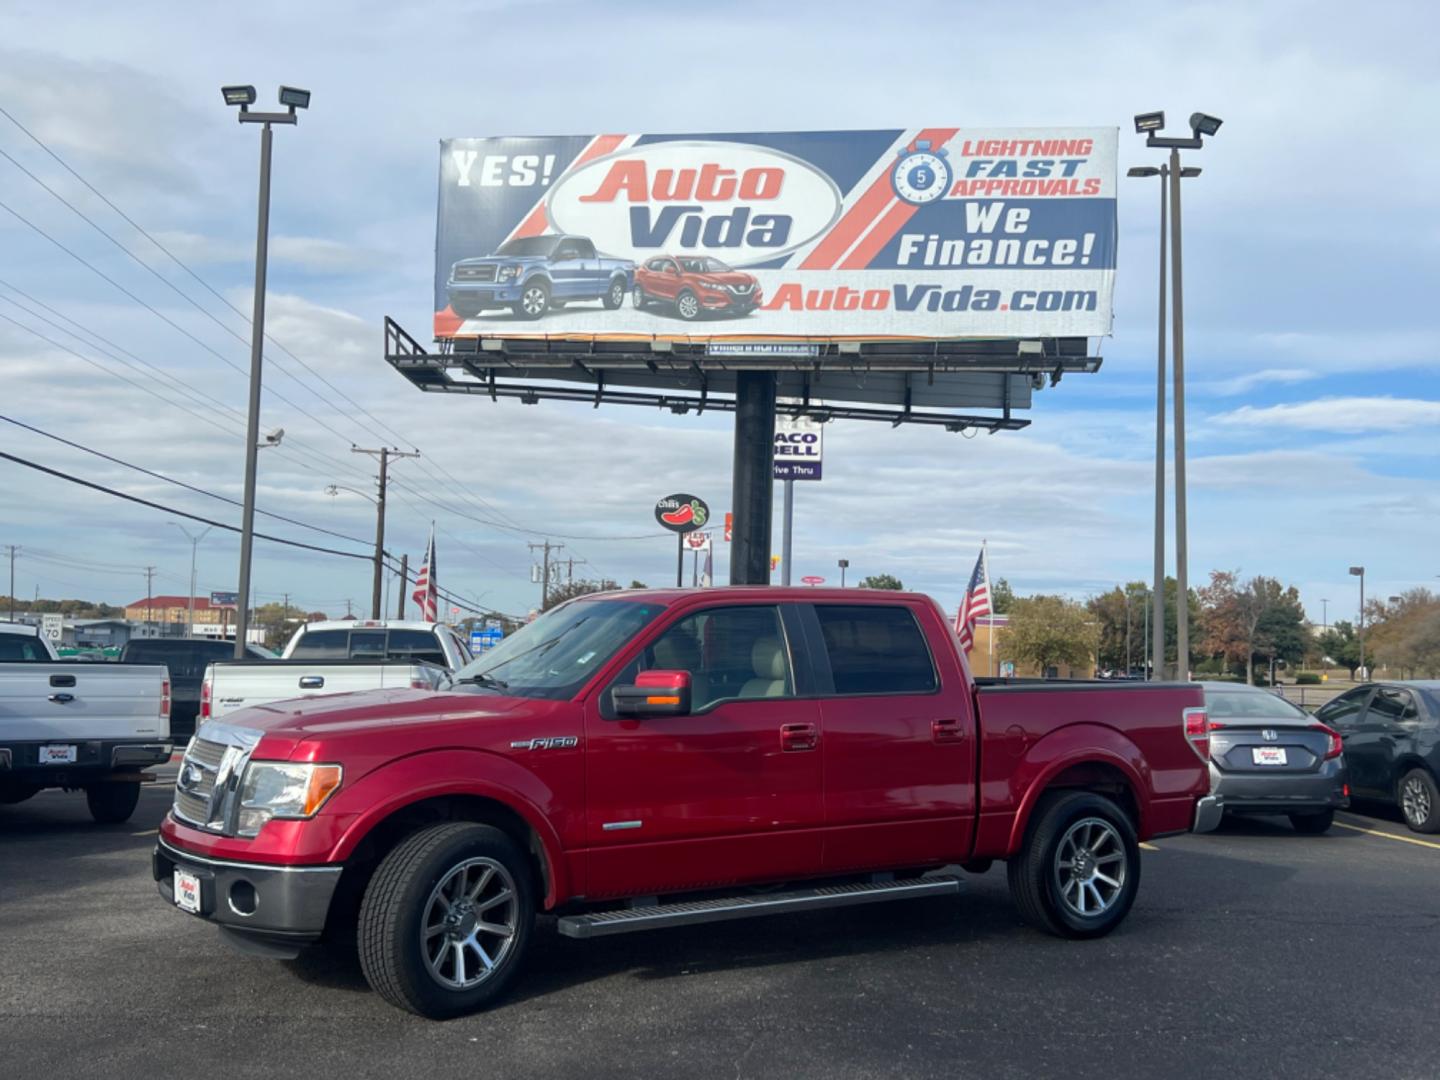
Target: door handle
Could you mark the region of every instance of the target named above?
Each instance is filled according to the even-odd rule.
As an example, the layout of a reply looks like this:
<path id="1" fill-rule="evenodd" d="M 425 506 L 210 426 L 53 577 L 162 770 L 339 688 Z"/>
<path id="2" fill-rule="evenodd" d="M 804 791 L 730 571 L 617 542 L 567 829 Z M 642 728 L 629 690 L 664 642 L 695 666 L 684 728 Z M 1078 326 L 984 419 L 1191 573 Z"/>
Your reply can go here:
<path id="1" fill-rule="evenodd" d="M 312 675 L 307 676 L 302 676 L 299 681 L 299 687 L 302 689 L 316 689 L 323 688 L 325 681 L 324 676 Z"/>
<path id="2" fill-rule="evenodd" d="M 934 740 L 938 742 L 953 742 L 963 740 L 964 732 L 959 719 L 938 719 L 932 721 L 931 727 Z"/>
<path id="3" fill-rule="evenodd" d="M 798 752 L 815 750 L 818 744 L 818 730 L 815 724 L 807 723 L 791 723 L 782 725 L 780 729 L 780 736 L 781 748 L 783 752 Z"/>
<path id="4" fill-rule="evenodd" d="M 68 704 L 76 699 L 73 694 L 63 692 L 50 695 L 48 700 L 54 703 L 61 704 Z"/>

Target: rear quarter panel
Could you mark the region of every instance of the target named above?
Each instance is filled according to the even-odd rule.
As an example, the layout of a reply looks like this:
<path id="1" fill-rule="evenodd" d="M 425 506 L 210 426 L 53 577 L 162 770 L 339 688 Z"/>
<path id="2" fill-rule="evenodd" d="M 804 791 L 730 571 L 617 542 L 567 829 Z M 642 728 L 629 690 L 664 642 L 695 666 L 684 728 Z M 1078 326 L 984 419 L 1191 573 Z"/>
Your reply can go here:
<path id="1" fill-rule="evenodd" d="M 1204 704 L 1201 687 L 1181 684 L 1159 684 L 1110 687 L 1103 684 L 1058 684 L 981 687 L 979 693 L 981 740 L 977 857 L 1006 857 L 1019 849 L 1032 808 L 1049 785 L 1070 768 L 1091 764 L 1107 767 L 1122 776 L 1135 798 L 1140 838 L 1189 829 L 1197 797 L 1208 792 L 1208 769 L 1184 738 L 1182 710 Z"/>

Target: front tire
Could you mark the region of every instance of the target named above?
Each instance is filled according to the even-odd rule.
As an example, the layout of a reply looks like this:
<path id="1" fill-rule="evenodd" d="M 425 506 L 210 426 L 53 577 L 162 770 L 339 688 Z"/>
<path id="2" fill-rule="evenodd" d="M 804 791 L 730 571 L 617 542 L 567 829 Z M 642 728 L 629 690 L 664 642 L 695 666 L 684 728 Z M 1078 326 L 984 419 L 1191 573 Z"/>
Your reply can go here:
<path id="1" fill-rule="evenodd" d="M 1416 832 L 1427 833 L 1440 832 L 1440 794 L 1432 777 L 1424 769 L 1416 768 L 1407 773 L 1401 780 L 1398 789 L 1398 801 L 1403 815 L 1409 828 Z"/>
<path id="2" fill-rule="evenodd" d="M 140 782 L 100 783 L 91 785 L 86 788 L 87 803 L 93 819 L 100 824 L 117 824 L 128 820 L 136 808 L 140 794 Z"/>
<path id="3" fill-rule="evenodd" d="M 626 291 L 626 286 L 624 278 L 618 276 L 612 279 L 605 295 L 602 299 L 604 308 L 608 310 L 614 310 L 619 308 L 623 305 Z"/>
<path id="4" fill-rule="evenodd" d="M 379 865 L 365 893 L 359 913 L 358 940 L 361 967 L 372 988 L 394 1006 L 433 1019 L 446 1019 L 478 1010 L 500 997 L 519 973 L 533 931 L 534 905 L 530 868 L 524 855 L 504 832 L 489 825 L 451 821 L 422 829 L 402 841 Z"/>
<path id="5" fill-rule="evenodd" d="M 1138 892 L 1140 865 L 1138 838 L 1128 817 L 1114 801 L 1092 792 L 1060 791 L 1044 794 L 1033 812 L 1023 848 L 1006 863 L 1011 895 L 1022 918 L 1039 929 L 1067 938 L 1095 938 L 1109 933 L 1125 918 Z"/>
<path id="6" fill-rule="evenodd" d="M 514 312 L 523 319 L 532 320 L 541 318 L 550 308 L 550 288 L 542 279 L 527 283 L 523 286 L 520 300 L 513 305 Z"/>
<path id="7" fill-rule="evenodd" d="M 685 321 L 695 321 L 701 313 L 701 305 L 695 293 L 687 289 L 680 292 L 675 301 L 676 310 L 680 318 Z"/>
<path id="8" fill-rule="evenodd" d="M 1299 833 L 1306 835 L 1322 835 L 1330 829 L 1333 824 L 1334 814 L 1333 810 L 1326 810 L 1320 813 L 1300 814 L 1293 814 L 1289 815 L 1293 828 Z"/>

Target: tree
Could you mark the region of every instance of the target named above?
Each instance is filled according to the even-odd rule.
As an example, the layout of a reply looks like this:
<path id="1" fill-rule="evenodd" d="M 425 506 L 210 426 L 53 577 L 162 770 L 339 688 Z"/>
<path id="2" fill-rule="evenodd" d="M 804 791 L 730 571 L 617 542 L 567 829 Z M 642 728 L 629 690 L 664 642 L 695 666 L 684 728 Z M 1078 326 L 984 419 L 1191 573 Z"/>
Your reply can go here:
<path id="1" fill-rule="evenodd" d="M 1351 679 L 1355 678 L 1360 663 L 1358 635 L 1352 623 L 1341 620 L 1331 625 L 1329 629 L 1319 636 L 1318 643 L 1324 660 L 1338 664 L 1349 671 Z"/>
<path id="2" fill-rule="evenodd" d="M 1015 595 L 1006 578 L 1002 577 L 992 583 L 990 594 L 992 611 L 997 615 L 1006 614 L 1010 611 L 1016 599 Z"/>
<path id="3" fill-rule="evenodd" d="M 1440 666 L 1440 598 L 1423 587 L 1407 591 L 1392 602 L 1367 604 L 1367 652 L 1386 665 L 1398 668 L 1402 677 L 1414 677 L 1418 672 L 1431 676 Z"/>
<path id="4" fill-rule="evenodd" d="M 1118 586 L 1089 600 L 1085 606 L 1098 626 L 1097 664 L 1103 669 L 1127 670 L 1137 662 L 1143 665 L 1148 654 L 1148 646 L 1144 640 L 1145 616 L 1144 606 L 1150 594 L 1144 582 L 1129 582 L 1123 588 Z"/>
<path id="5" fill-rule="evenodd" d="M 1303 608 L 1296 588 L 1283 586 L 1277 579 L 1257 576 L 1242 584 L 1234 571 L 1212 571 L 1210 583 L 1198 591 L 1204 608 L 1202 648 L 1208 655 L 1222 657 L 1237 670 L 1244 669 L 1247 685 L 1254 682 L 1254 659 L 1258 655 L 1271 662 L 1279 660 L 1294 662 L 1303 658 L 1307 641 Z"/>
<path id="6" fill-rule="evenodd" d="M 864 588 L 902 591 L 904 587 L 900 579 L 891 575 L 882 573 L 868 576 L 860 581 L 858 587 Z"/>
<path id="7" fill-rule="evenodd" d="M 1009 613 L 1009 622 L 999 636 L 1000 653 L 1004 658 L 1036 667 L 1043 674 L 1050 668 L 1065 664 L 1073 668 L 1089 668 L 1099 643 L 1097 627 L 1084 607 L 1058 596 L 1039 595 L 1016 600 Z"/>
<path id="8" fill-rule="evenodd" d="M 648 585 L 636 579 L 632 579 L 629 588 L 633 590 L 640 589 L 647 589 Z"/>
<path id="9" fill-rule="evenodd" d="M 553 586 L 549 590 L 543 611 L 547 611 L 564 602 L 581 596 L 617 590 L 620 586 L 612 579 L 589 580 L 577 579 L 562 585 Z"/>

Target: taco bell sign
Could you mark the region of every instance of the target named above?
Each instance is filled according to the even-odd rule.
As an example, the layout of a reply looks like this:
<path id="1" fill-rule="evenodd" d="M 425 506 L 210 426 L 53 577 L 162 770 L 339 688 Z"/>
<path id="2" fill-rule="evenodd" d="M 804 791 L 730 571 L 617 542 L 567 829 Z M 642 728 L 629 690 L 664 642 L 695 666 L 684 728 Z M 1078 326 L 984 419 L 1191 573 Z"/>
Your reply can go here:
<path id="1" fill-rule="evenodd" d="M 823 425 L 808 417 L 777 414 L 774 441 L 774 480 L 822 480 L 823 438 Z"/>

